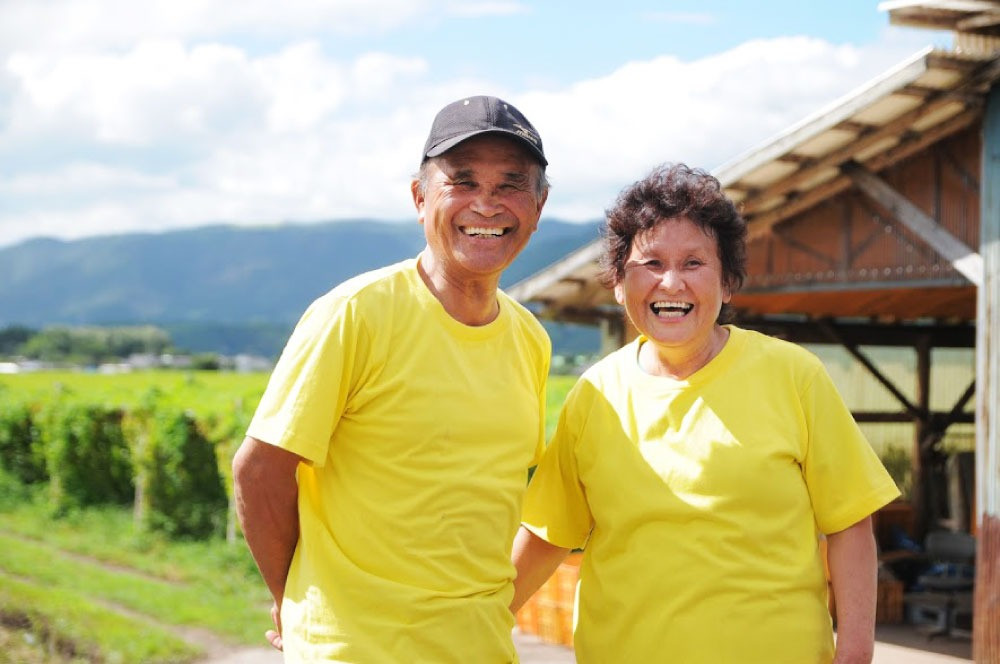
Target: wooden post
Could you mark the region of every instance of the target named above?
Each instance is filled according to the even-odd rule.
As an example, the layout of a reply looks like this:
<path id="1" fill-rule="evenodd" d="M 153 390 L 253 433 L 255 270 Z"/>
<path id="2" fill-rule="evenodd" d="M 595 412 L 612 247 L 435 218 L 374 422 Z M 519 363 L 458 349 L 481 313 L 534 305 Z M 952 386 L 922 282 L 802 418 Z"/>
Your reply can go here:
<path id="1" fill-rule="evenodd" d="M 916 387 L 917 408 L 921 409 L 925 415 L 914 420 L 914 439 L 912 464 L 913 472 L 913 488 L 912 501 L 915 516 L 914 531 L 910 535 L 922 543 L 928 530 L 936 526 L 940 516 L 936 469 L 933 459 L 935 453 L 933 449 L 925 449 L 924 441 L 932 433 L 930 395 L 931 347 L 925 336 L 917 342 L 914 348 L 917 360 Z"/>
<path id="2" fill-rule="evenodd" d="M 1000 418 L 1000 281 L 1000 84 L 994 84 L 987 97 L 983 123 L 980 236 L 980 255 L 983 261 L 983 280 L 978 289 L 977 302 L 976 455 L 976 475 L 977 567 L 974 609 L 973 660 L 979 664 L 1000 664 Z"/>

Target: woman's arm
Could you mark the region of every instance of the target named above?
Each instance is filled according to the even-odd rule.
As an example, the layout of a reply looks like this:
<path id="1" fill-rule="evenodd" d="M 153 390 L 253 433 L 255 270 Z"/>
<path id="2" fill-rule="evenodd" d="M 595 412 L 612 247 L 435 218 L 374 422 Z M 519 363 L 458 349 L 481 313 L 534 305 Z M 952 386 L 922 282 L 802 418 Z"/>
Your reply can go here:
<path id="1" fill-rule="evenodd" d="M 837 642 L 834 664 L 870 664 L 873 656 L 875 615 L 877 590 L 877 554 L 870 515 L 844 530 L 827 535 L 828 545 L 828 559 L 832 588 L 835 600 L 837 623 Z"/>
<path id="2" fill-rule="evenodd" d="M 516 536 L 513 544 L 512 557 L 517 573 L 514 583 L 515 593 L 509 609 L 515 614 L 521 607 L 555 571 L 572 550 L 551 544 L 522 526 Z"/>

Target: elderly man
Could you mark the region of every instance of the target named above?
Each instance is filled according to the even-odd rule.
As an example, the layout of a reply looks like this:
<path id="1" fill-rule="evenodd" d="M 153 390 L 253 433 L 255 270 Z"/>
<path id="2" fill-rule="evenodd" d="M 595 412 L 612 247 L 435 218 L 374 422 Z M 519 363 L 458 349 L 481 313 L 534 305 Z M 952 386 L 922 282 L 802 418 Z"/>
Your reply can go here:
<path id="1" fill-rule="evenodd" d="M 279 360 L 233 464 L 238 514 L 250 549 L 274 599 L 272 644 L 284 650 L 286 662 L 516 662 L 511 635 L 514 567 L 509 559 L 528 471 L 544 449 L 544 402 L 551 343 L 532 315 L 498 289 L 500 277 L 535 232 L 548 191 L 541 137 L 516 107 L 494 97 L 472 97 L 449 104 L 435 117 L 411 191 L 427 247 L 415 258 L 351 278 L 314 302 L 301 318 Z"/>

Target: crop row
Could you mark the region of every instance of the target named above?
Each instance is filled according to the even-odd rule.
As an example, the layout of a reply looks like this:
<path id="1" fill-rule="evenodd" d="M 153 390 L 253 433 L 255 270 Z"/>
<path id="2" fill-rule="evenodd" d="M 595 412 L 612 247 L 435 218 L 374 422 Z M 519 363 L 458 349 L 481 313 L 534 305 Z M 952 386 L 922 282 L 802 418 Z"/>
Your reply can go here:
<path id="1" fill-rule="evenodd" d="M 54 515 L 91 505 L 131 505 L 137 526 L 177 537 L 201 538 L 235 534 L 231 492 L 230 461 L 249 420 L 249 409 L 242 399 L 233 399 L 228 406 L 203 415 L 179 405 L 171 395 L 154 386 L 128 404 L 116 404 L 73 396 L 12 394 L 10 389 L 0 391 L 0 469 L 24 485 L 45 485 L 48 503 Z"/>

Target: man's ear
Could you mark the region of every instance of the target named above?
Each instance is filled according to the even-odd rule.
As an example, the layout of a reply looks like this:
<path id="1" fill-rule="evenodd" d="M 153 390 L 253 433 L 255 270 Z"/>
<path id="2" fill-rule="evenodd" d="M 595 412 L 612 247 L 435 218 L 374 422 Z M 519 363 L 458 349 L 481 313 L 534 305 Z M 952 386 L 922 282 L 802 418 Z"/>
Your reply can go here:
<path id="1" fill-rule="evenodd" d="M 546 202 L 550 190 L 546 188 L 541 197 L 538 204 L 538 213 L 540 217 L 541 212 Z"/>
<path id="2" fill-rule="evenodd" d="M 424 211 L 425 197 L 420 185 L 420 181 L 414 178 L 411 182 L 411 193 L 415 207 L 417 211 L 418 223 L 423 224 L 424 222 Z"/>

